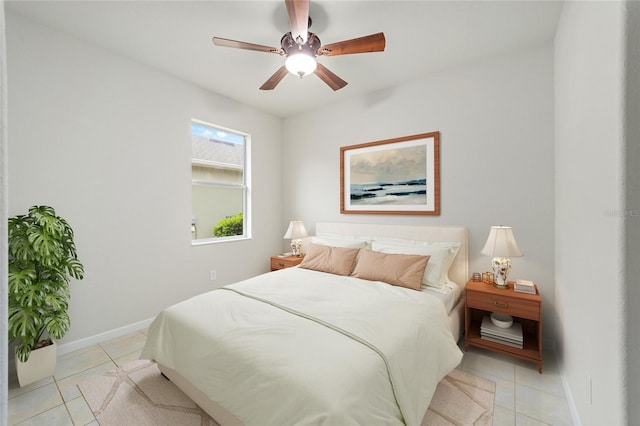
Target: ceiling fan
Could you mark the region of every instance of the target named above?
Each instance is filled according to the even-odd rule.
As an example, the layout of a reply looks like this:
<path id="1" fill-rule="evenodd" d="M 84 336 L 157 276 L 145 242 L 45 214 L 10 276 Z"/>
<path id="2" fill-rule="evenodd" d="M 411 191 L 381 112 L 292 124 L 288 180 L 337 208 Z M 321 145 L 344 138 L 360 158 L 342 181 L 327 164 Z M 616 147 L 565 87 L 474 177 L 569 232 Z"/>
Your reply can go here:
<path id="1" fill-rule="evenodd" d="M 303 77 L 313 72 L 324 82 L 335 91 L 344 87 L 348 83 L 315 60 L 320 56 L 331 56 L 384 51 L 386 42 L 383 32 L 325 45 L 322 45 L 317 35 L 308 31 L 312 21 L 309 15 L 309 0 L 285 0 L 291 31 L 284 34 L 280 41 L 281 48 L 271 47 L 217 37 L 212 39 L 214 45 L 278 54 L 286 57 L 285 64 L 276 71 L 259 89 L 264 90 L 273 90 L 287 74 L 287 72 Z"/>

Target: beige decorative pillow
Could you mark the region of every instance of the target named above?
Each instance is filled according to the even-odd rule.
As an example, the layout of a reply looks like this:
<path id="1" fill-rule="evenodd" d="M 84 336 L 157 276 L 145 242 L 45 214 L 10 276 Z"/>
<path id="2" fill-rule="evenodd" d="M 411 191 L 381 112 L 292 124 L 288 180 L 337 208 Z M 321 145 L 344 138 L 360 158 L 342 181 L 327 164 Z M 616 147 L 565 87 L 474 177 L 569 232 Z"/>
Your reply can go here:
<path id="1" fill-rule="evenodd" d="M 367 280 L 386 282 L 393 285 L 400 286 L 420 291 L 425 269 L 431 256 L 396 254 L 383 253 L 369 250 L 362 250 L 359 259 L 352 276 Z"/>
<path id="2" fill-rule="evenodd" d="M 356 248 L 335 247 L 317 244 L 310 242 L 304 258 L 299 267 L 318 271 L 347 276 L 351 274 L 352 270 L 360 249 Z"/>

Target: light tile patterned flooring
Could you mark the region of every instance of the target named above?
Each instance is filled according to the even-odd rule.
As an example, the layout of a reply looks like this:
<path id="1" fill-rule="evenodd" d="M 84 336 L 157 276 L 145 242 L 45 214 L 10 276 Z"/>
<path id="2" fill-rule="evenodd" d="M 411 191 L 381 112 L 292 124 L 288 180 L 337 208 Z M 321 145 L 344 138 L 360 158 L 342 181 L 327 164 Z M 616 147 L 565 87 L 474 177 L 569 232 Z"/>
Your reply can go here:
<path id="1" fill-rule="evenodd" d="M 146 337 L 145 330 L 58 357 L 55 376 L 20 389 L 15 376 L 9 377 L 8 425 L 97 425 L 92 413 L 76 385 L 89 377 L 103 373 L 138 358 Z M 470 347 L 458 368 L 496 382 L 494 425 L 534 426 L 539 425 L 571 425 L 572 421 L 554 355 L 546 352 L 543 364 L 543 374 L 539 374 L 535 365 L 480 349 Z"/>

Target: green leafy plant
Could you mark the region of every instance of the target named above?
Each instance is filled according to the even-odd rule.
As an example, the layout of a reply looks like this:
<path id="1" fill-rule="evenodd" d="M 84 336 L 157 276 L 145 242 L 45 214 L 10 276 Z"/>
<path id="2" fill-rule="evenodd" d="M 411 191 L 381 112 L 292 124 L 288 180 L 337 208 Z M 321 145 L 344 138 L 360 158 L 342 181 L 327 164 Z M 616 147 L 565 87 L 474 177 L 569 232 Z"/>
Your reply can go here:
<path id="1" fill-rule="evenodd" d="M 241 212 L 233 216 L 227 217 L 219 221 L 213 228 L 213 232 L 214 236 L 219 237 L 239 235 L 243 235 L 243 213 Z"/>
<path id="2" fill-rule="evenodd" d="M 69 330 L 70 320 L 67 310 L 70 296 L 69 283 L 71 278 L 83 280 L 84 268 L 77 257 L 73 230 L 63 218 L 57 216 L 53 208 L 46 206 L 32 206 L 27 215 L 20 215 L 10 218 L 8 222 L 8 326 L 9 342 L 18 339 L 16 353 L 21 362 L 26 362 L 32 350 L 50 343 L 49 336 L 59 340 Z M 49 337 L 42 341 L 45 331 Z"/>

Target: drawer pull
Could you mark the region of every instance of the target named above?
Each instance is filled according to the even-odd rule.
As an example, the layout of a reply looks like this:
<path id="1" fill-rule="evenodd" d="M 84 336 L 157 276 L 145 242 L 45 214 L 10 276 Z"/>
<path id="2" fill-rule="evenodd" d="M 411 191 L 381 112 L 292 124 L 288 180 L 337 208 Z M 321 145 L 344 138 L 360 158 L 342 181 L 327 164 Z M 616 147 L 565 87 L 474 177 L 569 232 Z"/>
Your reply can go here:
<path id="1" fill-rule="evenodd" d="M 495 300 L 493 300 L 493 305 L 496 306 L 506 308 L 508 308 L 508 304 L 507 302 L 503 303 L 500 303 Z"/>
<path id="2" fill-rule="evenodd" d="M 280 263 L 278 264 L 280 267 L 284 267 L 286 265 L 282 262 L 278 262 Z"/>

